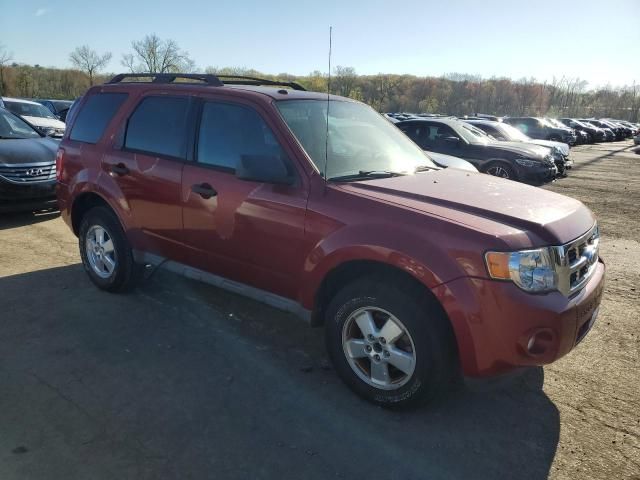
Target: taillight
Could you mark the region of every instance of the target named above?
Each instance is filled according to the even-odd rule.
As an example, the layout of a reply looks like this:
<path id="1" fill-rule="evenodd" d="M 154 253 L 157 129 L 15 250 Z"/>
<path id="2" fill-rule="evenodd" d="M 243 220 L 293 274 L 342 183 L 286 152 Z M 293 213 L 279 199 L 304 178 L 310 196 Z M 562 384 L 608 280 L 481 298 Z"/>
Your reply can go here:
<path id="1" fill-rule="evenodd" d="M 64 149 L 60 148 L 59 148 L 56 155 L 56 179 L 58 182 L 61 181 L 62 175 L 62 171 L 64 163 Z"/>

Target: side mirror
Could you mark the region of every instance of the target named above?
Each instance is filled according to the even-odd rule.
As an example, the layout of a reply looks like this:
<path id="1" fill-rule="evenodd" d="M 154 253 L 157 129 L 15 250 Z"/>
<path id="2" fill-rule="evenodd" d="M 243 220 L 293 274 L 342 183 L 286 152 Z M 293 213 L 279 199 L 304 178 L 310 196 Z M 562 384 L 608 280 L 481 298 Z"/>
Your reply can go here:
<path id="1" fill-rule="evenodd" d="M 236 177 L 242 180 L 273 184 L 290 185 L 294 183 L 294 177 L 290 175 L 287 166 L 284 161 L 280 156 L 272 155 L 242 155 L 236 168 Z"/>
<path id="2" fill-rule="evenodd" d="M 448 136 L 443 138 L 443 140 L 449 143 L 454 144 L 459 144 L 460 140 L 458 137 L 454 136 Z"/>

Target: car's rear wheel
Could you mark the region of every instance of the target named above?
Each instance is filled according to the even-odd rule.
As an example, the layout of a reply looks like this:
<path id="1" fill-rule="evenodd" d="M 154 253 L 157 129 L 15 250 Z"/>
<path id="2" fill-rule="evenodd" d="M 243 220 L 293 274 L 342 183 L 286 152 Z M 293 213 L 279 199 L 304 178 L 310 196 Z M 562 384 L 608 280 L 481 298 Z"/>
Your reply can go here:
<path id="1" fill-rule="evenodd" d="M 86 213 L 81 222 L 79 233 L 79 246 L 83 265 L 92 282 L 101 289 L 113 292 L 125 291 L 133 289 L 143 267 L 134 262 L 132 250 L 118 219 L 112 211 L 104 207 L 95 207 Z"/>
<path id="2" fill-rule="evenodd" d="M 498 177 L 513 180 L 517 180 L 517 175 L 512 167 L 504 163 L 496 162 L 489 165 L 485 168 L 484 173 Z"/>
<path id="3" fill-rule="evenodd" d="M 334 297 L 327 309 L 326 326 L 326 341 L 328 352 L 338 374 L 345 383 L 359 395 L 372 402 L 387 407 L 404 407 L 427 402 L 445 390 L 453 377 L 454 369 L 452 337 L 448 322 L 439 309 L 431 302 L 420 296 L 410 287 L 402 288 L 402 282 L 398 285 L 391 285 L 381 279 L 368 279 L 354 282 L 348 285 Z"/>

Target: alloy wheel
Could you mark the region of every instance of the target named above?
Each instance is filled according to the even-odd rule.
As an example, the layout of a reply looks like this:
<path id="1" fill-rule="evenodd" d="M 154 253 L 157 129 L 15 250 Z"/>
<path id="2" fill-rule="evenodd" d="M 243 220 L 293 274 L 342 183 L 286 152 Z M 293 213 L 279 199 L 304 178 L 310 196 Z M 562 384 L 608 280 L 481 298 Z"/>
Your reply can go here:
<path id="1" fill-rule="evenodd" d="M 410 334 L 404 325 L 392 314 L 382 309 L 375 307 L 363 307 L 352 313 L 344 323 L 342 337 L 343 351 L 350 366 L 360 379 L 375 388 L 386 390 L 395 390 L 406 384 L 411 378 L 415 370 L 416 362 L 415 346 Z"/>
<path id="2" fill-rule="evenodd" d="M 488 168 L 486 172 L 491 175 L 503 178 L 509 179 L 510 177 L 509 172 L 504 168 L 500 166 L 496 165 L 489 168 Z"/>
<path id="3" fill-rule="evenodd" d="M 100 278 L 107 279 L 114 273 L 117 265 L 117 259 L 112 237 L 108 231 L 103 226 L 97 225 L 93 225 L 88 229 L 85 241 L 86 257 L 90 267 Z"/>

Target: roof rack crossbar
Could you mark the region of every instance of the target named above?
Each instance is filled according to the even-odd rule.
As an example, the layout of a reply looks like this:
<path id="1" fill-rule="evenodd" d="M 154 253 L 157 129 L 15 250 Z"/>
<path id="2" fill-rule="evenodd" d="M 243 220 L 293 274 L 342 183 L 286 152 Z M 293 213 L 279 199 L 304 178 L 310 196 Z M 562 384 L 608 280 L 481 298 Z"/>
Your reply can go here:
<path id="1" fill-rule="evenodd" d="M 115 76 L 107 83 L 112 84 L 119 83 L 128 78 L 152 78 L 151 83 L 172 83 L 177 79 L 186 79 L 197 80 L 211 86 L 222 86 L 223 84 L 216 75 L 208 74 L 175 73 L 130 73 L 128 74 L 119 74 Z"/>
<path id="2" fill-rule="evenodd" d="M 252 85 L 257 86 L 261 85 L 270 86 L 286 86 L 292 88 L 293 90 L 306 91 L 306 90 L 303 86 L 296 82 L 286 81 L 272 80 L 255 77 L 238 75 L 226 75 L 222 74 L 217 76 L 224 84 L 237 85 Z"/>

